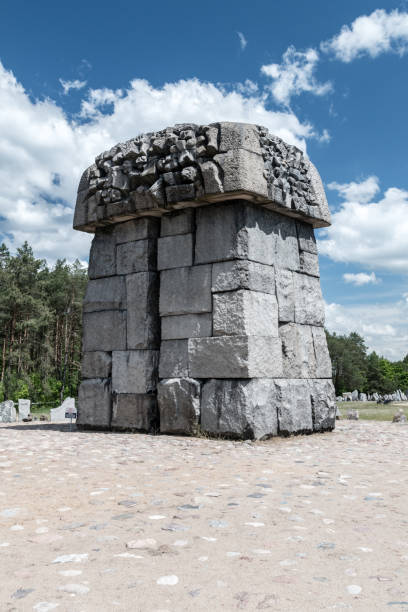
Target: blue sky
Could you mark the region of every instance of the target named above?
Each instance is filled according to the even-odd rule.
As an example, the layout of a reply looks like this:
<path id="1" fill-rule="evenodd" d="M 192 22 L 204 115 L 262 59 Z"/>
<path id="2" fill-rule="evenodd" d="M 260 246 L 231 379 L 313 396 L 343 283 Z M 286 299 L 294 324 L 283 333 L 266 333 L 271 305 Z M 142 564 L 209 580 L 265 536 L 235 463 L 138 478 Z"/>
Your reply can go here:
<path id="1" fill-rule="evenodd" d="M 267 125 L 270 131 L 303 148 L 320 170 L 332 212 L 333 226 L 327 231 L 318 231 L 322 280 L 328 328 L 345 334 L 355 329 L 365 337 L 369 347 L 395 360 L 408 353 L 408 174 L 407 133 L 408 2 L 328 1 L 276 0 L 190 2 L 158 0 L 154 3 L 128 2 L 29 2 L 5 0 L 2 4 L 0 33 L 0 238 L 13 250 L 27 239 L 38 255 L 52 262 L 58 257 L 87 259 L 89 236 L 71 230 L 75 189 L 81 172 L 99 152 L 142 131 L 161 128 L 182 121 L 243 120 Z"/>

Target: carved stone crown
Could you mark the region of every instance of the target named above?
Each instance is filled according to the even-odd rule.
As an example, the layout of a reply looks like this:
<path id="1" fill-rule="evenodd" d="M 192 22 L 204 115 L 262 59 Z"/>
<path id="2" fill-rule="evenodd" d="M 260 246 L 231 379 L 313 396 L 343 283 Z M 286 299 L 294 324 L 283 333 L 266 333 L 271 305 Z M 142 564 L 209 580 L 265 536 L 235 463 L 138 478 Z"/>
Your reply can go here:
<path id="1" fill-rule="evenodd" d="M 145 215 L 161 215 L 173 209 L 204 205 L 231 199 L 245 199 L 288 216 L 298 218 L 316 227 L 330 226 L 330 214 L 323 186 L 318 171 L 299 149 L 270 134 L 266 128 L 250 124 L 227 122 L 221 122 L 208 125 L 178 124 L 160 131 L 141 135 L 119 144 L 96 157 L 95 163 L 84 172 L 80 180 L 73 225 L 75 229 L 94 233 L 96 228 Z"/>

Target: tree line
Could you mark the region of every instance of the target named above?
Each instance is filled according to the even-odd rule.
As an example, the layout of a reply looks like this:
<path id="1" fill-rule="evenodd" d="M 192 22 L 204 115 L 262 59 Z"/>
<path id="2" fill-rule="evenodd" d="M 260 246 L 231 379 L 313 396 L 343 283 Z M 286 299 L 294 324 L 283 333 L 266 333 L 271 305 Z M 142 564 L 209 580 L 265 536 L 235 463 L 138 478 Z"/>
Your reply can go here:
<path id="1" fill-rule="evenodd" d="M 78 260 L 71 264 L 59 259 L 52 268 L 45 261 L 34 257 L 32 248 L 25 242 L 13 256 L 3 243 L 0 247 L 0 400 L 9 399 L 29 398 L 32 402 L 56 406 L 65 396 L 76 396 L 80 375 L 82 302 L 87 282 L 87 273 Z"/>
<path id="2" fill-rule="evenodd" d="M 405 392 L 408 388 L 408 353 L 402 360 L 393 362 L 373 352 L 368 353 L 364 339 L 358 334 L 354 332 L 347 335 L 330 334 L 326 329 L 327 342 L 332 362 L 333 381 L 337 395 L 357 389 L 361 392 L 369 394 L 376 392 L 382 395 L 392 393 L 399 389 Z"/>
<path id="3" fill-rule="evenodd" d="M 78 260 L 71 264 L 59 259 L 52 268 L 43 260 L 35 258 L 31 247 L 26 242 L 12 256 L 4 244 L 0 246 L 0 400 L 9 399 L 30 398 L 33 403 L 56 405 L 67 396 L 76 396 L 80 378 L 82 303 L 87 283 L 87 273 Z M 361 392 L 387 394 L 399 389 L 408 390 L 408 354 L 400 361 L 392 362 L 374 352 L 368 353 L 364 339 L 356 333 L 351 333 L 347 336 L 326 332 L 329 350 L 332 361 L 333 380 L 337 394 L 357 389 Z"/>

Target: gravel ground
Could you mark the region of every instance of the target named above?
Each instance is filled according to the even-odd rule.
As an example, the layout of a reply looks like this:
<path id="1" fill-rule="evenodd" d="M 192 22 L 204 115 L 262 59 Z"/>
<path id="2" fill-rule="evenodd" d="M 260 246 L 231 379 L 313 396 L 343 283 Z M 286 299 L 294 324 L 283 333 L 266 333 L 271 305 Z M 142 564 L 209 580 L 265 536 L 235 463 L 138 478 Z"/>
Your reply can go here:
<path id="1" fill-rule="evenodd" d="M 175 437 L 69 431 L 68 425 L 13 424 L 0 426 L 0 611 L 116 611 L 171 612 L 205 610 L 277 610 L 306 611 L 342 609 L 359 610 L 408 610 L 408 424 L 361 422 L 339 422 L 334 433 L 252 443 Z"/>

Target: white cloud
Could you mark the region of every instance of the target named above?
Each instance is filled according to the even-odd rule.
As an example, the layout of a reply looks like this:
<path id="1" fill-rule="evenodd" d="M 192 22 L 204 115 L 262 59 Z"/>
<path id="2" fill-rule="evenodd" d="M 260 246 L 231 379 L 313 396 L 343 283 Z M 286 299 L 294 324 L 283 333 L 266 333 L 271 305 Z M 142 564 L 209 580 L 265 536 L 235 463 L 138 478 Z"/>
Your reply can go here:
<path id="1" fill-rule="evenodd" d="M 320 234 L 319 247 L 320 253 L 326 255 L 335 261 L 361 264 L 368 268 L 383 269 L 395 272 L 406 273 L 408 269 L 408 192 L 394 187 L 387 190 L 382 199 L 376 202 L 367 202 L 369 189 L 361 188 L 362 200 L 347 200 L 341 206 L 340 210 L 332 214 L 332 226 L 324 230 Z M 355 195 L 359 192 L 358 184 L 351 183 L 352 188 L 351 193 Z M 348 193 L 347 185 L 342 185 L 343 192 Z M 371 185 L 371 193 L 376 191 L 375 186 Z"/>
<path id="2" fill-rule="evenodd" d="M 308 92 L 320 96 L 324 95 L 332 90 L 331 82 L 319 83 L 314 76 L 316 66 L 319 60 L 319 54 L 314 48 L 309 48 L 305 52 L 297 51 L 294 46 L 290 46 L 283 55 L 281 64 L 276 63 L 265 65 L 261 67 L 261 72 L 272 79 L 270 90 L 274 99 L 279 103 L 289 107 L 291 97 L 299 95 L 304 92 Z"/>
<path id="3" fill-rule="evenodd" d="M 339 33 L 330 40 L 321 43 L 321 48 L 324 52 L 333 53 L 338 60 L 348 62 L 366 54 L 374 58 L 382 53 L 393 52 L 403 55 L 408 49 L 408 13 L 394 10 L 388 13 L 383 9 L 377 9 L 369 15 L 363 15 L 356 18 L 350 26 L 344 25 Z"/>
<path id="4" fill-rule="evenodd" d="M 375 176 L 371 176 L 360 182 L 353 182 L 341 184 L 336 182 L 332 182 L 327 185 L 329 189 L 338 191 L 339 195 L 343 198 L 349 201 L 355 201 L 363 203 L 369 202 L 379 191 L 379 179 Z"/>
<path id="5" fill-rule="evenodd" d="M 82 170 L 92 163 L 95 156 L 120 141 L 126 140 L 142 132 L 160 129 L 175 123 L 186 122 L 206 123 L 221 120 L 244 121 L 264 125 L 273 133 L 305 150 L 307 138 L 317 137 L 311 125 L 303 123 L 291 112 L 275 112 L 267 110 L 265 97 L 256 93 L 244 95 L 234 87 L 229 93 L 218 86 L 193 79 L 169 83 L 156 88 L 144 80 L 136 79 L 130 83 L 128 89 L 115 91 L 108 89 L 91 90 L 82 103 L 82 118 L 70 122 L 60 105 L 49 99 L 33 101 L 11 72 L 6 70 L 0 62 L 0 198 L 1 233 L 12 250 L 26 240 L 32 245 L 37 255 L 52 261 L 59 257 L 87 259 L 90 237 L 71 228 L 76 189 Z"/>
<path id="6" fill-rule="evenodd" d="M 382 281 L 376 277 L 374 272 L 369 274 L 362 272 L 360 273 L 347 273 L 343 274 L 343 278 L 346 283 L 352 284 L 356 286 L 360 286 L 370 284 L 377 284 Z"/>
<path id="7" fill-rule="evenodd" d="M 240 45 L 242 50 L 246 50 L 245 49 L 247 45 L 247 40 L 242 32 L 238 31 L 237 34 L 239 38 Z"/>
<path id="8" fill-rule="evenodd" d="M 408 300 L 400 300 L 390 304 L 365 304 L 346 306 L 335 303 L 326 304 L 326 326 L 329 331 L 347 335 L 351 332 L 356 332 L 363 336 L 370 351 L 374 350 L 379 354 L 393 360 L 398 360 L 404 357 L 408 352 Z"/>
<path id="9" fill-rule="evenodd" d="M 75 80 L 68 80 L 66 81 L 60 78 L 59 80 L 63 89 L 64 95 L 67 95 L 71 89 L 77 90 L 81 89 L 85 87 L 87 83 L 87 81 L 81 81 L 77 79 Z"/>

